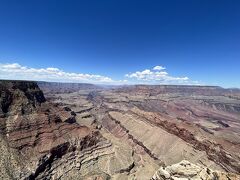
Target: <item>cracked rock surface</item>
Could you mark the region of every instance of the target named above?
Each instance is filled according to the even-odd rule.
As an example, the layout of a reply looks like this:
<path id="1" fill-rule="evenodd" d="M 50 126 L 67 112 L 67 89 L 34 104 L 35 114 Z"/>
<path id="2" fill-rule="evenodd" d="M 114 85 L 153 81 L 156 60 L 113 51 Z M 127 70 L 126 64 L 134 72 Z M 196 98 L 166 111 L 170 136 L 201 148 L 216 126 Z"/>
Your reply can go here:
<path id="1" fill-rule="evenodd" d="M 206 167 L 199 166 L 191 163 L 188 161 L 184 160 L 180 162 L 166 167 L 160 167 L 158 171 L 153 175 L 152 180 L 187 180 L 191 179 L 196 180 L 217 180 L 215 179 L 223 180 L 227 180 L 231 179 L 232 180 L 236 180 L 240 178 L 240 176 L 230 173 L 225 173 L 218 171 L 213 171 L 213 170 Z"/>

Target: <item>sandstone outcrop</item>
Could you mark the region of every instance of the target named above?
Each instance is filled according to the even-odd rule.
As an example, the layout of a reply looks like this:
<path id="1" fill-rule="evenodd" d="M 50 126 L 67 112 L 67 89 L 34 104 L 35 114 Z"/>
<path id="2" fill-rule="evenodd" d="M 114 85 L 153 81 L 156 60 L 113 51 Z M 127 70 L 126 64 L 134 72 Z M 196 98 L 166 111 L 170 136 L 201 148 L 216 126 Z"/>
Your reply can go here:
<path id="1" fill-rule="evenodd" d="M 238 180 L 240 177 L 239 175 L 237 175 L 229 173 L 225 173 L 217 171 L 215 171 L 206 167 L 204 167 L 190 163 L 189 161 L 184 160 L 179 163 L 175 164 L 165 167 L 160 167 L 158 171 L 153 175 L 152 180 L 181 180 L 179 179 L 184 180 L 192 179 L 199 180 L 197 179 L 208 180 Z"/>

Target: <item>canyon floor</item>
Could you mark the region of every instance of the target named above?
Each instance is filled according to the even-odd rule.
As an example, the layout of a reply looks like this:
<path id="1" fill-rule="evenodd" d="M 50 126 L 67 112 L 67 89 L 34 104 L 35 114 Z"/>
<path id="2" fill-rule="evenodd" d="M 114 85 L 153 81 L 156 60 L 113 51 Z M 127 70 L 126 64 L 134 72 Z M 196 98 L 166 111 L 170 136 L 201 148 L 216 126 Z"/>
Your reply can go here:
<path id="1" fill-rule="evenodd" d="M 0 86 L 1 93 L 0 126 L 1 153 L 0 157 L 1 179 L 131 179 L 240 179 L 240 90 L 234 89 L 226 89 L 210 86 L 150 86 L 145 85 L 108 87 L 88 84 L 56 83 L 38 82 L 1 81 Z"/>

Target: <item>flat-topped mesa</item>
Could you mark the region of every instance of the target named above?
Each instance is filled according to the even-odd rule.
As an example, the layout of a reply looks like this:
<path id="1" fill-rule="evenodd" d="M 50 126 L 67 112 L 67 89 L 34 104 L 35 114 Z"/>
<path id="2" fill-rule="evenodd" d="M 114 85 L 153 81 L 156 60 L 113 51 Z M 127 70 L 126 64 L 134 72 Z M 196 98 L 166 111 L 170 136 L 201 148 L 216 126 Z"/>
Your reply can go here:
<path id="1" fill-rule="evenodd" d="M 212 95 L 221 95 L 229 91 L 227 90 L 229 89 L 225 89 L 218 86 L 203 86 L 185 85 L 136 85 L 132 86 L 127 86 L 119 88 L 117 91 L 121 91 L 131 93 L 144 93 L 153 95 L 160 94 L 172 93 L 191 94 Z"/>
<path id="2" fill-rule="evenodd" d="M 41 81 L 37 82 L 38 85 L 44 93 L 49 93 L 47 92 L 56 93 L 66 93 L 75 92 L 81 90 L 92 90 L 101 89 L 102 87 L 93 84 L 85 83 L 68 83 L 52 82 L 48 82 Z"/>
<path id="3" fill-rule="evenodd" d="M 41 91 L 36 82 L 26 81 L 0 81 L 0 115 L 1 117 L 10 115 L 21 114 L 27 114 L 32 112 L 39 106 L 46 101 L 42 91 Z"/>

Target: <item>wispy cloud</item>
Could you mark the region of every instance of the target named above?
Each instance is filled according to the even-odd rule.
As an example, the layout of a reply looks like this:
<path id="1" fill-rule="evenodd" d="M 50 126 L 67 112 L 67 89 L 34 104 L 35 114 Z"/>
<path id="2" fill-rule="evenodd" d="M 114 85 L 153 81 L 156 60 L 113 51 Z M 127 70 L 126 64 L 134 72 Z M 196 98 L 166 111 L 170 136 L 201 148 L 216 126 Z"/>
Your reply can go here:
<path id="1" fill-rule="evenodd" d="M 155 70 L 159 70 L 160 71 L 166 69 L 165 67 L 161 66 L 156 66 L 152 69 Z"/>
<path id="2" fill-rule="evenodd" d="M 112 78 L 105 76 L 94 74 L 74 73 L 70 72 L 66 72 L 57 68 L 53 67 L 43 68 L 33 68 L 21 65 L 17 63 L 10 64 L 0 64 L 0 79 L 26 80 L 45 81 L 68 82 L 88 83 L 103 84 L 162 84 L 200 84 L 196 81 L 192 81 L 186 76 L 181 77 L 177 77 L 171 76 L 166 72 L 166 68 L 162 66 L 156 66 L 151 69 L 146 69 L 142 71 L 135 71 L 137 72 L 126 74 L 122 79 L 124 80 L 113 80 Z"/>
<path id="3" fill-rule="evenodd" d="M 5 79 L 15 79 L 22 80 L 51 81 L 73 82 L 78 82 L 101 83 L 116 83 L 119 81 L 115 81 L 108 77 L 100 75 L 92 74 L 75 73 L 65 72 L 64 71 L 57 68 L 52 67 L 46 68 L 38 68 L 40 69 L 27 67 L 16 63 L 12 63 L 14 64 L 0 64 L 0 78 Z"/>
<path id="4" fill-rule="evenodd" d="M 166 68 L 162 66 L 156 66 L 151 69 L 153 70 L 146 69 L 142 71 L 137 71 L 133 73 L 126 74 L 125 77 L 129 78 L 130 79 L 139 83 L 156 84 L 200 84 L 196 81 L 193 81 L 189 79 L 189 78 L 185 76 L 181 77 L 175 77 L 168 74 L 168 72 L 166 72 Z"/>

